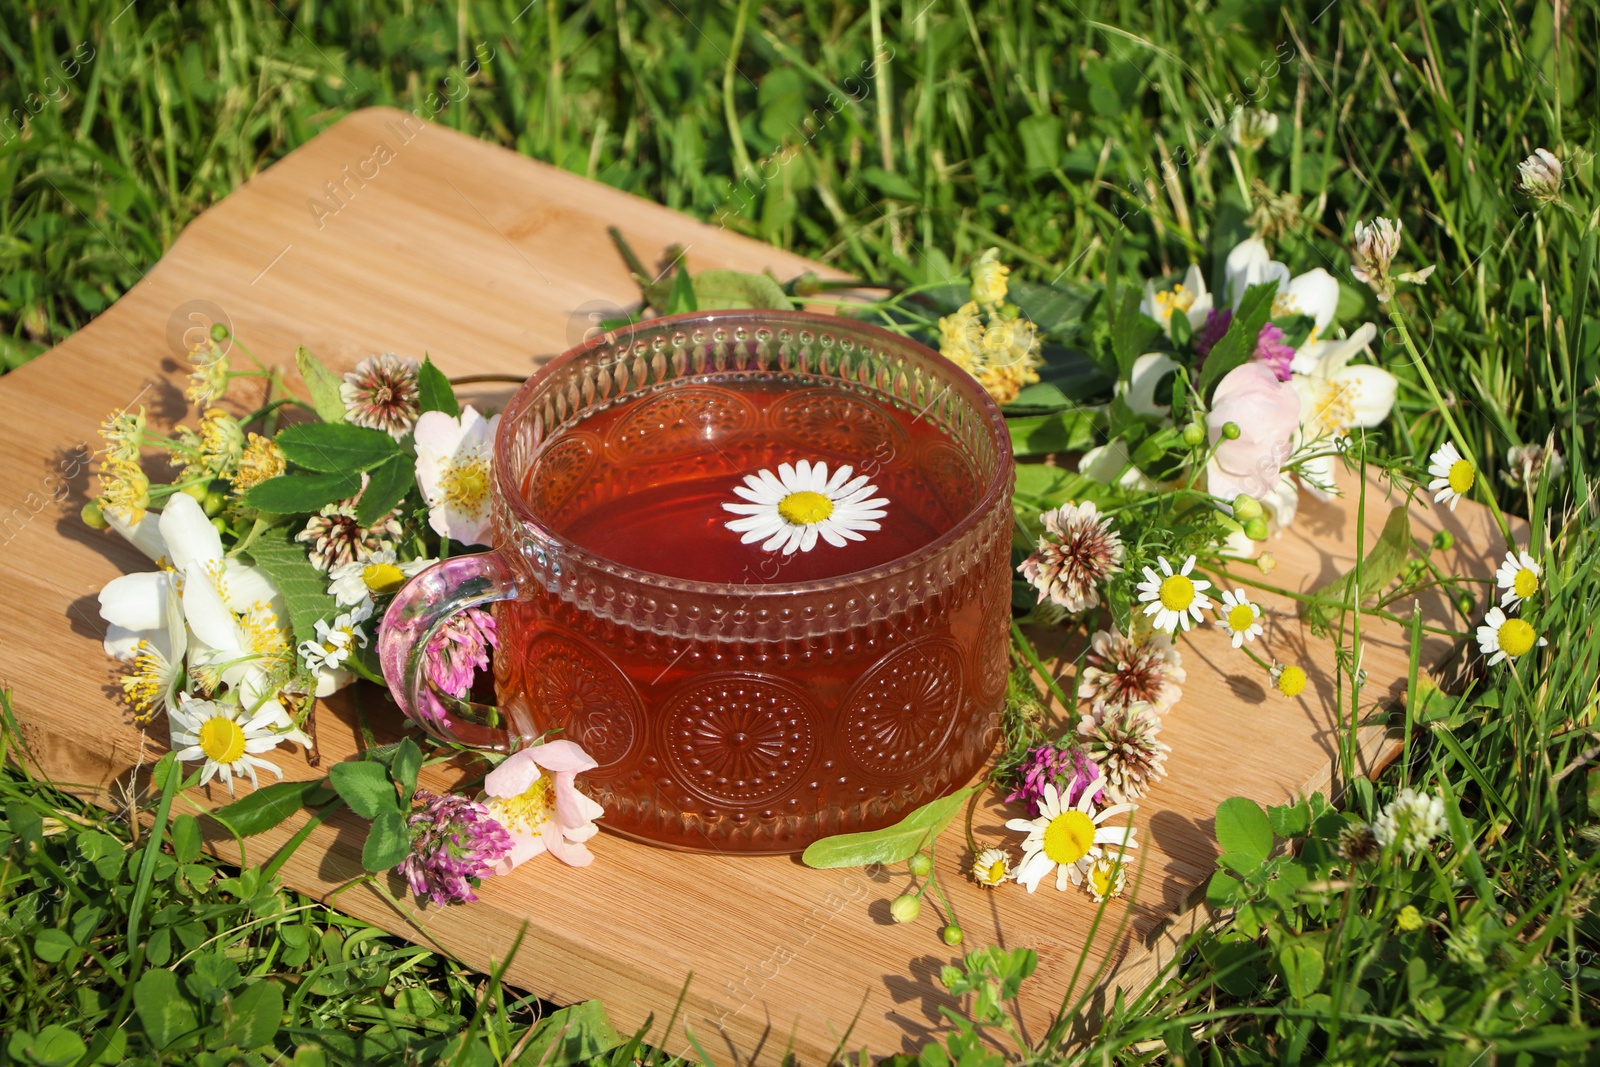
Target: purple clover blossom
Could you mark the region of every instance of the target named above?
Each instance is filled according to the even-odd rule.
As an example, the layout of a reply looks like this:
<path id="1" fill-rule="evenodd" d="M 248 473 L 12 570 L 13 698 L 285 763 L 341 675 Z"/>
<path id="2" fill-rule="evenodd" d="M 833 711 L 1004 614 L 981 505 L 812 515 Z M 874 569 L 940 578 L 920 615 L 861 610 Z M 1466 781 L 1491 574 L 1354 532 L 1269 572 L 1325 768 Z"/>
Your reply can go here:
<path id="1" fill-rule="evenodd" d="M 466 699 L 478 671 L 488 669 L 490 664 L 490 649 L 498 648 L 497 624 L 489 613 L 477 608 L 470 608 L 453 616 L 436 633 L 425 652 L 424 671 L 430 686 L 456 699 Z M 443 727 L 450 724 L 446 709 L 430 689 L 424 687 L 418 709 Z"/>
<path id="2" fill-rule="evenodd" d="M 425 806 L 410 817 L 411 850 L 397 868 L 405 878 L 413 895 L 441 907 L 452 902 L 475 902 L 478 898 L 472 890 L 479 880 L 493 873 L 493 866 L 512 849 L 512 838 L 502 825 L 490 817 L 484 804 L 453 793 L 441 796 L 419 789 L 413 797 Z"/>
<path id="3" fill-rule="evenodd" d="M 1045 785 L 1054 785 L 1060 794 L 1062 805 L 1075 805 L 1086 790 L 1101 778 L 1100 767 L 1075 746 L 1063 748 L 1054 743 L 1031 748 L 1016 771 L 1021 785 L 1005 798 L 1007 803 L 1023 800 L 1031 814 L 1037 816 Z M 1096 801 L 1103 800 L 1103 783 L 1094 786 Z"/>
<path id="4" fill-rule="evenodd" d="M 1291 363 L 1295 355 L 1295 348 L 1281 342 L 1285 335 L 1282 329 L 1269 322 L 1261 327 L 1253 357 L 1257 361 L 1266 364 L 1272 369 L 1278 381 L 1287 383 L 1292 377 Z"/>
<path id="5" fill-rule="evenodd" d="M 1192 347 L 1197 356 L 1203 360 L 1224 336 L 1232 323 L 1233 311 L 1229 308 L 1213 308 L 1208 311 L 1205 323 L 1193 334 Z"/>

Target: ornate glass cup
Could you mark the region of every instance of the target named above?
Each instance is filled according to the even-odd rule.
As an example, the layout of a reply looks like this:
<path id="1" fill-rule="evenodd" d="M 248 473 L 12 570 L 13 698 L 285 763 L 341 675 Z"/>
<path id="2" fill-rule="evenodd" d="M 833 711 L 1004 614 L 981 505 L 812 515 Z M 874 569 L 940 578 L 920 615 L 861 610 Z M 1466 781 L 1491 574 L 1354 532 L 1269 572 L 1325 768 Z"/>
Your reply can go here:
<path id="1" fill-rule="evenodd" d="M 599 762 L 578 784 L 607 810 L 601 826 L 644 841 L 690 850 L 793 853 L 823 835 L 879 828 L 972 778 L 994 747 L 1008 668 L 1013 461 L 1000 411 L 970 376 L 921 344 L 846 318 L 752 309 L 656 319 L 607 334 L 555 359 L 522 387 L 503 414 L 495 443 L 494 550 L 447 560 L 411 580 L 389 607 L 379 645 L 384 672 L 403 711 L 432 734 L 454 743 L 504 750 L 540 736 L 574 739 Z M 680 538 L 644 501 L 681 498 L 708 477 L 752 474 L 785 458 L 852 466 L 889 498 L 890 516 L 918 517 L 927 533 L 919 547 L 861 569 L 818 577 L 816 568 L 851 557 L 825 545 L 788 556 L 723 532 L 729 516 L 712 500 L 702 521 Z M 492 602 L 497 625 L 496 711 L 426 697 L 423 650 L 452 613 Z M 578 516 L 603 514 L 609 542 L 643 550 L 673 544 L 668 565 L 649 570 L 607 558 L 568 532 Z M 701 543 L 709 581 L 657 572 L 695 573 Z"/>

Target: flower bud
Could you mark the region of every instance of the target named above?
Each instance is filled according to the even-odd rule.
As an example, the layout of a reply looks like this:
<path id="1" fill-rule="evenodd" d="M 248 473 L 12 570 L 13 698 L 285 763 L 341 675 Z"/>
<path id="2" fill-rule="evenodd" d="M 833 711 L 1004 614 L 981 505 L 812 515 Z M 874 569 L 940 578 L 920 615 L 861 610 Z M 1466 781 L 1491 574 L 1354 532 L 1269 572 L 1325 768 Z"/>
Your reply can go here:
<path id="1" fill-rule="evenodd" d="M 1476 612 L 1476 605 L 1475 598 L 1469 593 L 1462 592 L 1456 599 L 1456 606 L 1458 610 L 1462 615 L 1471 618 Z"/>
<path id="2" fill-rule="evenodd" d="M 1277 561 L 1274 555 L 1270 553 L 1262 553 L 1256 560 L 1259 569 L 1263 575 L 1271 574 L 1275 569 L 1277 565 Z"/>
<path id="3" fill-rule="evenodd" d="M 897 923 L 908 923 L 913 921 L 920 915 L 920 900 L 918 896 L 910 894 L 905 894 L 892 901 L 890 908 L 893 920 Z"/>
<path id="4" fill-rule="evenodd" d="M 1528 196 L 1544 202 L 1552 202 L 1559 197 L 1564 168 L 1560 160 L 1544 148 L 1540 148 L 1518 165 L 1520 189 Z"/>
<path id="5" fill-rule="evenodd" d="M 927 877 L 933 868 L 931 858 L 926 852 L 918 852 L 909 858 L 908 865 L 911 874 L 916 877 L 921 878 Z"/>
<path id="6" fill-rule="evenodd" d="M 210 329 L 210 336 L 213 341 L 220 342 L 228 339 L 230 335 L 228 327 L 222 323 L 213 323 Z"/>
<path id="7" fill-rule="evenodd" d="M 1245 523 L 1243 527 L 1245 534 L 1250 540 L 1260 542 L 1266 539 L 1269 532 L 1268 525 L 1265 519 L 1259 516 Z"/>
<path id="8" fill-rule="evenodd" d="M 1439 551 L 1448 551 L 1453 547 L 1455 538 L 1448 530 L 1440 530 L 1434 536 L 1432 540 L 1432 549 Z"/>
<path id="9" fill-rule="evenodd" d="M 221 513 L 227 503 L 227 496 L 223 493 L 216 491 L 212 491 L 207 493 L 202 502 L 203 511 L 209 517 L 215 517 Z"/>
<path id="10" fill-rule="evenodd" d="M 180 491 L 196 500 L 203 505 L 207 496 L 210 491 L 207 485 L 200 484 L 193 484 L 182 487 Z"/>
<path id="11" fill-rule="evenodd" d="M 80 514 L 81 520 L 90 528 L 100 530 L 108 528 L 109 524 L 98 504 L 91 500 L 82 507 Z"/>
<path id="12" fill-rule="evenodd" d="M 1197 447 L 1205 441 L 1206 437 L 1205 427 L 1196 422 L 1191 422 L 1182 430 L 1182 440 L 1190 447 Z"/>
<path id="13" fill-rule="evenodd" d="M 941 932 L 941 936 L 946 944 L 953 947 L 961 944 L 964 938 L 964 934 L 961 928 L 954 923 L 945 927 Z"/>
<path id="14" fill-rule="evenodd" d="M 1237 440 L 1241 435 L 1241 429 L 1236 422 L 1225 422 L 1221 430 L 1221 435 L 1224 439 L 1231 440 Z"/>
<path id="15" fill-rule="evenodd" d="M 1241 493 L 1232 502 L 1233 516 L 1242 523 L 1246 523 L 1263 515 L 1263 509 L 1259 501 L 1250 495 Z"/>
<path id="16" fill-rule="evenodd" d="M 209 522 L 215 530 L 220 534 L 226 534 L 231 532 L 227 523 L 220 517 L 212 517 Z"/>

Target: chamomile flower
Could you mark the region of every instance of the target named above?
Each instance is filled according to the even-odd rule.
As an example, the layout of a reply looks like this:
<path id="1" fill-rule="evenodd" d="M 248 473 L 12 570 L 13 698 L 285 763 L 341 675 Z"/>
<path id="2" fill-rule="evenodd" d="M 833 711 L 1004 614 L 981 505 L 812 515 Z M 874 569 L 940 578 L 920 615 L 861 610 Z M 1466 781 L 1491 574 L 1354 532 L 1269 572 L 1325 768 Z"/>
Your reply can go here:
<path id="1" fill-rule="evenodd" d="M 1431 456 L 1428 471 L 1433 477 L 1428 486 L 1436 502 L 1447 502 L 1453 512 L 1458 502 L 1472 487 L 1476 478 L 1475 469 L 1471 461 L 1463 458 L 1452 443 L 1447 442 Z"/>
<path id="2" fill-rule="evenodd" d="M 272 750 L 286 740 L 309 748 L 309 740 L 303 732 L 294 728 L 282 706 L 275 700 L 266 701 L 255 714 L 248 714 L 236 704 L 197 699 L 183 693 L 170 713 L 171 738 L 177 760 L 184 762 L 203 760 L 201 786 L 217 776 L 233 792 L 232 777 L 241 776 L 258 785 L 256 770 L 268 770 L 281 779 L 283 775 L 278 766 L 259 758 L 259 754 Z"/>
<path id="3" fill-rule="evenodd" d="M 972 877 L 981 886 L 992 888 L 1007 880 L 1011 872 L 1011 858 L 1008 851 L 998 848 L 988 848 L 979 853 L 975 858 L 971 870 Z"/>
<path id="4" fill-rule="evenodd" d="M 1263 627 L 1260 622 L 1261 608 L 1250 601 L 1245 590 L 1223 592 L 1221 604 L 1217 607 L 1218 617 L 1215 625 L 1231 636 L 1232 646 L 1237 650 L 1247 641 L 1252 641 L 1263 633 Z"/>
<path id="5" fill-rule="evenodd" d="M 308 669 L 313 671 L 338 670 L 358 646 L 365 648 L 368 643 L 368 636 L 360 627 L 371 615 L 373 610 L 372 601 L 367 601 L 344 613 L 337 615 L 333 620 L 319 619 L 315 624 L 315 638 L 302 641 L 296 650 Z"/>
<path id="6" fill-rule="evenodd" d="M 762 541 L 761 549 L 789 554 L 814 549 L 819 539 L 840 548 L 850 541 L 864 541 L 863 532 L 880 530 L 888 499 L 871 496 L 878 490 L 865 475 L 852 477 L 853 467 L 842 465 L 830 476 L 826 462 L 802 460 L 796 464 L 780 463 L 776 473 L 768 469 L 745 477 L 744 483 L 733 490 L 746 503 L 723 503 L 723 509 L 743 517 L 725 523 L 728 529 L 741 535 L 741 544 Z"/>
<path id="7" fill-rule="evenodd" d="M 1477 627 L 1476 636 L 1481 652 L 1489 657 L 1488 664 L 1492 666 L 1508 658 L 1517 659 L 1537 646 L 1544 646 L 1548 643 L 1546 639 L 1537 635 L 1531 624 L 1520 618 L 1509 617 L 1498 607 L 1492 607 L 1486 614 L 1483 625 Z"/>
<path id="8" fill-rule="evenodd" d="M 1269 672 L 1274 687 L 1284 696 L 1292 699 L 1300 695 L 1306 688 L 1308 680 L 1305 670 L 1297 664 L 1275 664 Z"/>
<path id="9" fill-rule="evenodd" d="M 1124 865 L 1119 858 L 1103 855 L 1092 864 L 1087 871 L 1084 885 L 1086 890 L 1097 904 L 1109 898 L 1120 897 L 1124 891 L 1126 879 L 1126 873 Z"/>
<path id="10" fill-rule="evenodd" d="M 1109 845 L 1114 852 L 1137 847 L 1132 826 L 1105 826 L 1106 819 L 1135 810 L 1131 804 L 1112 804 L 1095 813 L 1094 791 L 1085 790 L 1075 805 L 1066 805 L 1053 784 L 1047 784 L 1040 802 L 1038 818 L 1008 820 L 1007 828 L 1027 834 L 1022 844 L 1024 856 L 1013 877 L 1031 893 L 1036 890 L 1041 880 L 1054 869 L 1056 889 L 1065 890 L 1069 884 L 1081 886 L 1095 862 L 1107 854 Z"/>
<path id="11" fill-rule="evenodd" d="M 391 548 L 385 547 L 373 552 L 365 558 L 334 566 L 328 572 L 329 580 L 328 592 L 342 608 L 365 604 L 370 609 L 374 597 L 394 593 L 411 577 L 434 564 L 438 560 L 426 558 L 400 562 Z"/>
<path id="12" fill-rule="evenodd" d="M 1540 564 L 1527 552 L 1508 552 L 1496 575 L 1496 583 L 1504 592 L 1501 598 L 1501 607 L 1509 607 L 1532 597 L 1539 587 L 1541 575 Z"/>
<path id="13" fill-rule="evenodd" d="M 1153 628 L 1171 634 L 1181 628 L 1185 630 L 1202 621 L 1202 613 L 1212 607 L 1212 601 L 1203 591 L 1212 587 L 1210 581 L 1189 577 L 1196 560 L 1192 554 L 1176 573 L 1164 556 L 1156 558 L 1162 574 L 1147 566 L 1142 569 L 1147 580 L 1138 584 L 1139 600 L 1145 603 L 1144 614 L 1153 617 Z"/>

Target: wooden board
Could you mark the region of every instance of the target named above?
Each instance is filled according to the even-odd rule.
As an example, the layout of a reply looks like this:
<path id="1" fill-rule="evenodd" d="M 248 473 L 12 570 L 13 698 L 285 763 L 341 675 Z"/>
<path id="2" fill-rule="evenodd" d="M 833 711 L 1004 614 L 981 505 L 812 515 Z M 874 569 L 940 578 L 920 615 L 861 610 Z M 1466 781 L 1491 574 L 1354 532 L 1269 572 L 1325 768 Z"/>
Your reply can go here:
<path id="1" fill-rule="evenodd" d="M 110 806 L 114 787 L 165 749 L 164 726 L 143 734 L 116 701 L 116 668 L 102 655 L 96 593 L 115 574 L 149 566 L 128 546 L 79 524 L 98 421 L 113 408 L 142 403 L 158 421 L 182 418 L 182 333 L 220 314 L 263 360 L 287 365 L 302 342 L 340 370 L 375 350 L 430 355 L 451 375 L 528 372 L 538 359 L 566 349 L 609 307 L 634 303 L 637 291 L 604 234 L 616 223 L 645 258 L 682 243 L 692 270 L 726 267 L 792 276 L 811 266 L 797 257 L 687 219 L 663 208 L 391 110 L 353 114 L 194 221 L 165 258 L 109 311 L 54 351 L 0 380 L 0 596 L 0 676 L 14 691 L 25 737 L 47 774 Z M 503 958 L 525 922 L 525 945 L 508 972 L 512 983 L 561 1003 L 600 996 L 624 1030 L 656 1013 L 653 1040 L 680 1053 L 691 1030 L 715 1059 L 822 1062 L 839 1046 L 884 1054 L 917 1047 L 940 1028 L 938 969 L 958 956 L 939 941 L 935 919 L 894 927 L 886 907 L 906 878 L 808 870 L 791 857 L 752 859 L 670 853 L 603 834 L 593 845 L 599 862 L 581 872 L 544 860 L 487 883 L 479 905 L 401 914 L 365 886 L 340 894 L 338 907 L 405 936 L 438 943 L 479 969 Z M 1269 804 L 1329 784 L 1339 732 L 1350 723 L 1350 698 L 1336 709 L 1332 647 L 1302 633 L 1288 603 L 1272 600 L 1266 647 L 1309 666 L 1313 687 L 1298 701 L 1280 699 L 1213 628 L 1182 641 L 1188 684 L 1165 729 L 1169 774 L 1139 811 L 1146 866 L 1122 936 L 1109 921 L 1089 950 L 1091 961 L 1113 958 L 1119 984 L 1140 985 L 1170 956 L 1172 933 L 1199 919 L 1188 906 L 1213 867 L 1212 815 L 1220 800 L 1239 793 Z M 1095 910 L 1080 893 L 982 891 L 961 876 L 965 845 L 957 826 L 940 841 L 941 874 L 972 946 L 1034 946 L 1043 960 L 1022 999 L 1029 1036 L 1037 1037 L 1060 1002 Z M 1269 546 L 1280 563 L 1273 580 L 1304 590 L 1348 567 L 1356 555 L 1355 501 L 1305 505 L 1292 532 Z M 287 884 L 316 897 L 359 874 L 357 824 L 333 818 L 281 870 Z M 1453 514 L 1417 505 L 1418 526 L 1456 534 L 1445 568 L 1486 577 L 1503 550 L 1484 512 L 1466 504 Z M 1358 702 L 1363 714 L 1401 693 L 1408 659 L 1402 628 L 1367 618 L 1362 625 L 1368 683 Z M 346 698 L 319 712 L 323 767 L 354 752 L 356 713 Z M 1004 814 L 991 803 L 974 820 L 980 842 L 999 840 Z M 369 692 L 368 713 L 385 735 L 398 735 L 397 715 Z M 261 863 L 294 826 L 249 842 L 248 862 Z M 1375 760 L 1386 745 L 1380 729 L 1360 733 L 1362 759 Z M 296 778 L 320 774 L 284 748 L 276 756 Z M 1366 539 L 1375 539 L 1387 509 L 1368 497 Z M 1440 662 L 1451 642 L 1430 636 L 1422 662 Z M 672 1035 L 660 1029 L 686 986 L 683 1010 Z M 211 787 L 193 798 L 204 806 L 226 802 L 227 792 Z M 1423 600 L 1430 621 L 1450 618 L 1442 599 Z"/>

